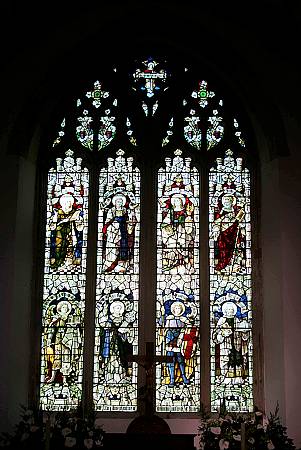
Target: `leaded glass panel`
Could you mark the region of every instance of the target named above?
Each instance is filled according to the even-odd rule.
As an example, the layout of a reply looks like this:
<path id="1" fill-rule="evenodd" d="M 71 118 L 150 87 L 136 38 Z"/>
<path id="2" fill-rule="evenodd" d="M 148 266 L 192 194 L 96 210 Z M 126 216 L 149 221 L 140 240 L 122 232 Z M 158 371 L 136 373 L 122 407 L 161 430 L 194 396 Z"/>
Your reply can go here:
<path id="1" fill-rule="evenodd" d="M 96 81 L 83 90 L 62 120 L 58 134 L 53 134 L 51 150 L 57 156 L 56 165 L 48 171 L 45 261 L 44 268 L 40 392 L 41 407 L 45 410 L 70 410 L 87 401 L 82 395 L 84 332 L 84 317 L 94 308 L 95 316 L 87 317 L 85 322 L 94 324 L 90 335 L 86 332 L 86 347 L 90 347 L 94 363 L 87 372 L 87 380 L 93 374 L 93 402 L 96 410 L 105 412 L 131 412 L 137 410 L 138 380 L 138 329 L 156 322 L 156 358 L 155 389 L 156 411 L 162 413 L 199 412 L 201 401 L 200 296 L 204 310 L 208 306 L 210 321 L 210 386 L 205 374 L 201 381 L 207 383 L 211 393 L 211 410 L 216 411 L 223 405 L 231 412 L 253 411 L 253 395 L 250 174 L 242 158 L 235 153 L 244 154 L 248 137 L 241 126 L 242 114 L 232 115 L 228 106 L 229 92 L 225 104 L 204 79 L 193 84 L 190 68 L 180 72 L 175 64 L 175 73 L 169 72 L 166 60 L 149 57 L 140 60 L 134 67 L 130 61 L 121 71 L 115 67 L 111 74 L 107 70 L 102 82 Z M 146 228 L 156 226 L 157 251 L 156 272 L 150 274 L 145 266 L 140 273 L 140 171 L 126 147 L 136 152 L 141 168 L 148 160 L 142 149 L 147 138 L 154 146 L 149 175 L 157 177 L 157 214 L 148 222 L 142 220 Z M 138 296 L 146 273 L 156 290 L 154 297 L 156 317 L 148 318 L 146 323 L 138 324 L 138 315 L 146 309 Z M 209 200 L 200 196 L 200 176 L 190 154 L 204 175 L 208 167 L 207 162 L 216 159 L 202 185 L 208 183 Z M 88 218 L 88 197 L 90 197 L 89 276 L 93 283 L 86 286 Z M 206 280 L 208 265 L 200 267 L 200 249 L 205 252 L 209 241 L 209 273 Z M 200 234 L 200 215 L 204 224 L 209 217 L 209 230 Z M 162 151 L 166 155 L 179 144 L 183 146 L 162 162 Z M 145 198 L 149 198 L 154 185 L 144 187 Z M 185 88 L 186 98 L 180 91 L 189 77 Z M 85 295 L 92 302 L 85 308 Z M 79 155 L 85 157 L 89 172 Z M 120 79 L 127 73 L 125 83 Z M 203 252 L 203 263 L 208 255 Z M 150 243 L 141 249 L 153 247 Z M 97 224 L 97 237 L 93 231 Z M 113 80 L 116 84 L 117 100 Z"/>
<path id="2" fill-rule="evenodd" d="M 113 97 L 109 92 L 103 89 L 101 82 L 97 80 L 94 84 L 93 89 L 77 100 L 77 119 L 76 136 L 78 141 L 86 148 L 92 151 L 94 147 L 98 150 L 102 150 L 110 144 L 116 135 L 116 119 L 117 99 Z"/>
<path id="3" fill-rule="evenodd" d="M 172 361 L 156 365 L 156 411 L 161 412 L 191 412 L 199 410 L 200 400 L 200 358 L 199 337 L 200 316 L 199 293 L 199 175 L 197 169 L 191 166 L 191 158 L 182 158 L 182 150 L 176 150 L 174 158 L 165 158 L 165 166 L 159 170 L 158 177 L 157 249 L 158 253 L 157 264 L 157 290 L 156 355 L 172 357 Z"/>
<path id="4" fill-rule="evenodd" d="M 217 158 L 215 166 L 211 168 L 209 178 L 209 230 L 210 262 L 210 313 L 211 335 L 211 406 L 213 411 L 217 411 L 221 406 L 225 406 L 228 411 L 245 412 L 253 410 L 253 400 L 252 385 L 253 381 L 252 336 L 252 319 L 251 260 L 251 228 L 250 205 L 250 174 L 248 169 L 244 167 L 242 158 L 234 158 L 232 151 L 228 149 L 224 158 Z"/>
<path id="5" fill-rule="evenodd" d="M 154 116 L 159 106 L 159 102 L 157 98 L 160 94 L 168 89 L 167 82 L 168 74 L 165 68 L 165 62 L 155 60 L 149 56 L 146 60 L 142 61 L 141 67 L 136 68 L 132 76 L 134 81 L 132 89 L 138 93 L 142 94 L 141 106 L 146 116 Z"/>
<path id="6" fill-rule="evenodd" d="M 65 158 L 57 158 L 56 168 L 51 168 L 48 173 L 46 239 L 45 254 L 43 301 L 42 338 L 40 399 L 41 407 L 47 410 L 67 410 L 77 407 L 81 400 L 82 393 L 84 321 L 87 245 L 89 173 L 83 166 L 81 158 L 74 159 L 72 150 L 67 150 Z"/>
<path id="7" fill-rule="evenodd" d="M 203 147 L 209 150 L 213 149 L 223 138 L 225 129 L 224 120 L 220 112 L 220 110 L 223 105 L 223 101 L 218 99 L 213 91 L 208 90 L 208 83 L 204 80 L 198 83 L 198 89 L 194 90 L 189 98 L 183 100 L 183 105 L 187 112 L 184 118 L 184 136 L 186 140 L 190 145 L 200 151 Z M 211 106 L 211 112 L 209 112 L 209 106 Z"/>
<path id="8" fill-rule="evenodd" d="M 118 150 L 116 158 L 109 158 L 107 167 L 101 170 L 99 181 L 99 205 L 96 298 L 94 367 L 94 397 L 95 409 L 103 411 L 133 411 L 137 409 L 137 364 L 130 361 L 130 356 L 138 354 L 138 312 L 139 290 L 139 245 L 140 223 L 140 173 L 138 168 L 133 166 L 133 157 L 124 158 L 124 150 Z"/>

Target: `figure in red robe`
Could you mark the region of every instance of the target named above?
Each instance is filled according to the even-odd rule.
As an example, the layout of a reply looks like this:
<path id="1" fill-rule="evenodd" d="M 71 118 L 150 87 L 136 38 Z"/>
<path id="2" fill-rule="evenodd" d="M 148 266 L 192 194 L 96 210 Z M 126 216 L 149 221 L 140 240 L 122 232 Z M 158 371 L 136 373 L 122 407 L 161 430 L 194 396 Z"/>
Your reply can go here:
<path id="1" fill-rule="evenodd" d="M 245 269 L 245 230 L 243 220 L 245 214 L 243 208 L 237 207 L 235 195 L 229 194 L 224 194 L 220 201 L 221 205 L 218 212 L 215 215 L 215 219 L 212 225 L 211 237 L 214 241 L 214 251 L 215 269 L 216 271 L 230 274 L 234 272 L 239 273 L 244 273 Z"/>

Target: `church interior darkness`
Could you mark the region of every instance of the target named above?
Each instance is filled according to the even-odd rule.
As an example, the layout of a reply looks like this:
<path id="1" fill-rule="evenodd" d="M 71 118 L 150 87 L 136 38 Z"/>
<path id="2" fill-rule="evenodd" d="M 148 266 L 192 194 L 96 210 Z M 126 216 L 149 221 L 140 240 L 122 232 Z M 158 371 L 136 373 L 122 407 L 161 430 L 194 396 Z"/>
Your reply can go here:
<path id="1" fill-rule="evenodd" d="M 279 403 L 281 418 L 297 448 L 301 447 L 300 406 L 300 383 L 301 361 L 298 348 L 301 336 L 300 268 L 301 264 L 301 202 L 300 198 L 301 176 L 300 104 L 299 33 L 301 22 L 301 8 L 294 2 L 279 0 L 266 0 L 250 2 L 162 1 L 93 2 L 88 0 L 77 6 L 54 2 L 38 5 L 33 3 L 3 2 L 0 12 L 4 26 L 0 29 L 1 43 L 0 82 L 1 95 L 0 114 L 1 189 L 0 240 L 0 328 L 1 350 L 0 392 L 0 430 L 10 430 L 19 417 L 19 405 L 35 402 L 38 388 L 31 381 L 37 378 L 37 359 L 35 355 L 39 354 L 40 310 L 37 296 L 43 263 L 38 240 L 41 208 L 37 194 L 41 176 L 38 169 L 50 124 L 57 123 L 60 111 L 67 107 L 65 101 L 81 84 L 82 80 L 97 79 L 109 61 L 123 62 L 150 56 L 191 63 L 198 74 L 212 79 L 227 96 L 226 87 L 234 93 L 247 118 L 258 159 L 256 178 L 256 246 L 253 256 L 256 265 L 254 285 L 258 310 L 253 351 L 257 366 L 254 388 L 261 407 L 268 413 Z M 166 418 L 172 433 L 196 433 L 199 418 L 191 414 Z M 102 414 L 104 427 L 108 432 L 124 433 L 131 419 L 123 415 L 113 418 Z M 153 134 L 148 130 L 150 141 Z"/>

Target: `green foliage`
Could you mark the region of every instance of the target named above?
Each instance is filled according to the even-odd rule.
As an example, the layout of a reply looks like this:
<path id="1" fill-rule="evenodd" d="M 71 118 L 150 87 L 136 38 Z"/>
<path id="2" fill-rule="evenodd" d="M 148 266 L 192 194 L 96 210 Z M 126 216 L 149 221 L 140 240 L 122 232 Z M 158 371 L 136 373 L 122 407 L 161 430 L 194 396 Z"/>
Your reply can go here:
<path id="1" fill-rule="evenodd" d="M 80 408 L 76 411 L 64 412 L 35 412 L 21 405 L 21 421 L 16 425 L 13 434 L 3 433 L 0 437 L 0 446 L 8 450 L 30 450 L 34 449 L 45 450 L 60 450 L 70 446 L 74 450 L 95 448 L 99 448 L 103 447 L 103 440 L 104 432 L 94 412 L 87 417 L 83 417 L 82 411 Z"/>
<path id="2" fill-rule="evenodd" d="M 267 431 L 269 438 L 274 444 L 276 450 L 280 449 L 283 450 L 289 450 L 297 448 L 293 445 L 293 440 L 287 436 L 287 428 L 282 425 L 279 416 L 279 405 L 278 402 L 274 413 L 270 413 L 269 418 L 269 423 Z"/>
<path id="3" fill-rule="evenodd" d="M 268 419 L 261 411 L 257 410 L 253 413 L 240 414 L 238 413 L 229 413 L 223 406 L 218 414 L 210 414 L 202 407 L 200 424 L 199 428 L 200 442 L 200 447 L 205 450 L 222 450 L 226 449 L 233 450 L 241 450 L 241 441 L 243 432 L 245 436 L 246 450 L 296 450 L 292 440 L 287 436 L 286 429 L 281 423 L 279 416 L 279 407 L 278 403 L 274 413 L 270 413 Z"/>

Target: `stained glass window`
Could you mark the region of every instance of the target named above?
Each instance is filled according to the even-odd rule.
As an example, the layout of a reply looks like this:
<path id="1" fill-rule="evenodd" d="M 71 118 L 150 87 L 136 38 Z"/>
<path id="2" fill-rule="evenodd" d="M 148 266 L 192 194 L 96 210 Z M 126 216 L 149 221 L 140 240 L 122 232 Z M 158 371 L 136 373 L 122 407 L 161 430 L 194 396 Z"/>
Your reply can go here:
<path id="1" fill-rule="evenodd" d="M 126 119 L 127 133 L 128 137 L 131 144 L 136 146 L 137 145 L 137 141 L 133 131 L 132 128 L 131 122 L 130 122 L 129 118 Z"/>
<path id="2" fill-rule="evenodd" d="M 139 391 L 145 374 L 139 365 L 139 349 L 144 348 L 141 330 L 148 326 L 152 330 L 157 363 L 154 371 L 155 411 L 162 415 L 172 413 L 198 413 L 203 399 L 200 394 L 209 391 L 212 412 L 223 406 L 234 412 L 253 410 L 253 361 L 251 207 L 252 200 L 249 142 L 241 112 L 232 109 L 228 96 L 221 100 L 219 88 L 187 67 L 173 72 L 165 59 L 146 57 L 109 69 L 106 76 L 82 84 L 69 109 L 62 112 L 49 146 L 45 219 L 46 240 L 43 248 L 45 259 L 43 272 L 40 404 L 46 410 L 70 410 L 82 403 L 104 413 L 139 411 Z M 146 314 L 145 286 L 152 287 L 148 299 L 152 304 L 153 316 Z M 140 235 L 151 237 L 147 243 L 141 242 Z M 154 203 L 142 203 L 152 197 Z"/>
<path id="3" fill-rule="evenodd" d="M 166 135 L 162 141 L 162 146 L 163 146 L 167 145 L 170 141 L 170 138 L 173 134 L 173 125 L 174 123 L 173 118 L 172 116 L 168 125 L 168 129 Z"/>
<path id="4" fill-rule="evenodd" d="M 94 377 L 94 400 L 96 409 L 105 411 L 110 410 L 129 411 L 137 409 L 137 364 L 130 361 L 130 356 L 138 353 L 138 315 L 139 293 L 139 241 L 140 219 L 140 173 L 137 167 L 133 167 L 133 158 L 124 158 L 124 150 L 117 150 L 117 158 L 109 158 L 107 168 L 101 169 L 99 184 L 99 221 L 97 263 L 95 336 Z"/>
<path id="5" fill-rule="evenodd" d="M 208 83 L 204 80 L 198 83 L 198 89 L 194 90 L 189 98 L 183 100 L 183 104 L 188 114 L 184 119 L 185 123 L 184 128 L 184 135 L 187 142 L 198 150 L 205 146 L 209 150 L 216 146 L 222 139 L 224 134 L 224 120 L 220 112 L 220 110 L 223 105 L 223 101 L 218 99 L 213 91 L 208 91 Z M 206 143 L 202 141 L 206 138 Z"/>
<path id="6" fill-rule="evenodd" d="M 200 352 L 198 339 L 200 320 L 199 287 L 199 175 L 197 169 L 191 166 L 191 158 L 182 158 L 182 150 L 176 150 L 174 158 L 166 158 L 166 166 L 159 169 L 158 180 L 158 206 L 157 229 L 158 254 L 157 265 L 157 354 L 161 356 L 171 356 L 173 361 L 157 365 L 156 382 L 156 407 L 157 411 L 191 412 L 199 410 L 200 385 Z"/>
<path id="7" fill-rule="evenodd" d="M 245 140 L 242 135 L 242 131 L 241 133 L 240 128 L 237 120 L 235 119 L 234 118 L 233 122 L 235 130 L 235 136 L 236 136 L 239 143 L 242 147 L 246 147 Z"/>
<path id="8" fill-rule="evenodd" d="M 87 168 L 83 168 L 81 158 L 74 159 L 74 151 L 68 150 L 63 158 L 57 158 L 56 167 L 51 168 L 48 173 L 47 212 L 44 278 L 43 308 L 42 357 L 40 399 L 43 408 L 49 410 L 68 410 L 77 406 L 81 400 L 82 392 L 84 324 L 87 245 L 88 205 L 89 174 Z"/>
<path id="9" fill-rule="evenodd" d="M 157 110 L 159 103 L 158 97 L 160 97 L 160 94 L 168 89 L 167 81 L 168 77 L 167 71 L 165 68 L 165 61 L 154 60 L 152 57 L 149 57 L 137 66 L 132 74 L 133 80 L 132 89 L 138 92 L 141 99 L 140 102 L 143 110 L 146 116 L 154 116 Z"/>
<path id="10" fill-rule="evenodd" d="M 77 101 L 78 114 L 77 119 L 76 135 L 78 140 L 82 145 L 92 151 L 94 146 L 99 150 L 100 150 L 108 146 L 114 138 L 116 133 L 115 117 L 114 112 L 117 106 L 117 99 L 112 97 L 111 93 L 102 89 L 102 82 L 96 81 L 92 90 L 87 92 L 82 98 Z"/>
<path id="11" fill-rule="evenodd" d="M 224 158 L 217 158 L 215 166 L 211 168 L 209 179 L 209 227 L 210 249 L 210 312 L 211 334 L 211 364 L 212 410 L 216 411 L 223 405 L 230 411 L 252 411 L 253 405 L 252 383 L 253 379 L 252 350 L 252 320 L 251 259 L 251 229 L 250 206 L 250 174 L 248 169 L 244 167 L 242 158 L 234 158 L 232 150 L 228 149 Z"/>
<path id="12" fill-rule="evenodd" d="M 57 136 L 53 143 L 53 147 L 60 143 L 62 139 L 62 138 L 65 134 L 64 130 L 65 126 L 65 119 L 63 119 L 63 122 L 62 120 L 60 131 L 59 131 Z"/>

